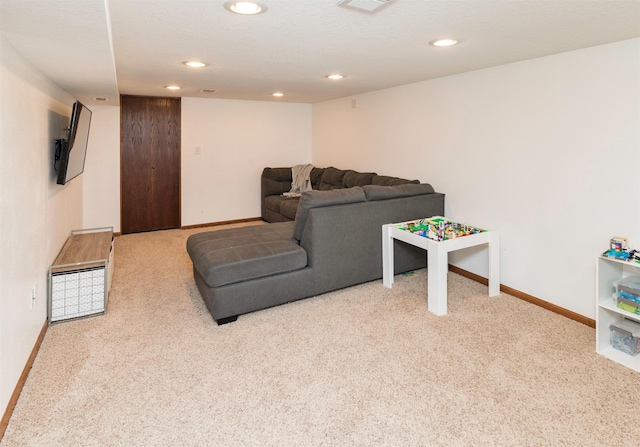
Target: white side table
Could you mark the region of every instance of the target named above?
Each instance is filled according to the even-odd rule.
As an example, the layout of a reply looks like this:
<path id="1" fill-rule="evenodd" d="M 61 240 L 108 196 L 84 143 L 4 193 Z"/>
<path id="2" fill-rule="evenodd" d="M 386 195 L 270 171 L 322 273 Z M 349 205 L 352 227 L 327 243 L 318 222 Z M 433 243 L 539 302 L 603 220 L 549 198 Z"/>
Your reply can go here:
<path id="1" fill-rule="evenodd" d="M 391 289 L 394 279 L 394 256 L 393 243 L 394 239 L 400 240 L 417 247 L 427 250 L 428 292 L 428 310 L 437 315 L 445 315 L 447 311 L 447 290 L 448 252 L 484 244 L 488 244 L 489 286 L 489 296 L 494 297 L 500 293 L 499 264 L 499 235 L 497 231 L 486 231 L 445 240 L 439 241 L 398 228 L 403 225 L 417 221 L 410 221 L 399 223 L 382 225 L 383 284 Z M 423 220 L 442 219 L 450 222 L 450 219 L 440 216 L 435 216 Z"/>

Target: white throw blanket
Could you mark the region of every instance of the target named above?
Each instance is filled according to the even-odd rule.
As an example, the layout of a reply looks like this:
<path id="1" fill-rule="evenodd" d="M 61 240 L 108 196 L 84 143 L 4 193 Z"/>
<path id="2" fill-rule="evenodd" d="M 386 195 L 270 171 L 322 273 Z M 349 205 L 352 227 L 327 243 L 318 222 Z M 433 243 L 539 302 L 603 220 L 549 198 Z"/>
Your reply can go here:
<path id="1" fill-rule="evenodd" d="M 311 170 L 313 169 L 313 164 L 306 164 L 304 165 L 296 165 L 292 167 L 292 186 L 290 191 L 283 194 L 284 196 L 291 197 L 295 197 L 300 196 L 302 192 L 311 190 L 312 188 L 310 177 Z"/>

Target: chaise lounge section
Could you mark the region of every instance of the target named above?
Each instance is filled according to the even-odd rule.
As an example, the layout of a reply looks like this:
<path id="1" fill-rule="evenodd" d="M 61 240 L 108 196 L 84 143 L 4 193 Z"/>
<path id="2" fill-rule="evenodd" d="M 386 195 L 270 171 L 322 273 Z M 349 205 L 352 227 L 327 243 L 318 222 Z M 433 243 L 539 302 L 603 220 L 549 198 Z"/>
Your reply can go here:
<path id="1" fill-rule="evenodd" d="M 444 195 L 436 192 L 429 184 L 407 183 L 394 186 L 368 185 L 303 192 L 297 202 L 295 220 L 239 228 L 205 232 L 192 235 L 187 242 L 187 251 L 192 260 L 195 281 L 208 309 L 218 324 L 234 321 L 240 315 L 381 278 L 382 274 L 382 255 L 381 226 L 386 223 L 405 221 L 444 213 Z M 395 274 L 427 266 L 425 251 L 396 240 L 395 245 Z"/>

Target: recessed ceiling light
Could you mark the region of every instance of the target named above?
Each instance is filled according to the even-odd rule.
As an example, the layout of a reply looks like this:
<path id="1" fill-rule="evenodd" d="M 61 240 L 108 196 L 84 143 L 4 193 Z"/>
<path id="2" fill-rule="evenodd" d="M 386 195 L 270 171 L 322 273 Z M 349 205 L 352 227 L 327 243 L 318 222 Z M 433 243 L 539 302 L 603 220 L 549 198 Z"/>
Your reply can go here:
<path id="1" fill-rule="evenodd" d="M 329 74 L 331 75 L 326 75 L 325 77 L 332 80 L 339 80 L 344 78 L 346 76 L 339 74 Z"/>
<path id="2" fill-rule="evenodd" d="M 182 63 L 185 65 L 194 68 L 201 68 L 207 66 L 208 64 L 203 62 L 197 61 L 186 61 Z"/>
<path id="3" fill-rule="evenodd" d="M 254 15 L 258 14 L 263 13 L 268 9 L 267 6 L 260 2 L 252 1 L 228 1 L 224 3 L 224 8 L 230 11 L 238 14 L 247 15 Z"/>
<path id="4" fill-rule="evenodd" d="M 284 93 L 280 92 L 276 92 L 272 93 L 272 96 L 277 97 L 283 97 L 284 95 Z"/>
<path id="5" fill-rule="evenodd" d="M 458 41 L 454 39 L 438 39 L 440 40 L 436 40 L 429 42 L 430 45 L 438 47 L 443 47 L 450 46 L 454 45 L 458 43 Z"/>
<path id="6" fill-rule="evenodd" d="M 167 89 L 172 90 L 177 90 L 181 89 L 181 87 L 176 85 L 169 85 L 164 87 Z"/>

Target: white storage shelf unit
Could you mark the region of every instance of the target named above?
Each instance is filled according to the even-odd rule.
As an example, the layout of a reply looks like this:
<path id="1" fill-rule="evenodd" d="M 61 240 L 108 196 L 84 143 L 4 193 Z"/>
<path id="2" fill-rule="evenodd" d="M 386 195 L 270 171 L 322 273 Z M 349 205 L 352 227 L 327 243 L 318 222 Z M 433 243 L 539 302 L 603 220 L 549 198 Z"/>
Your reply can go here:
<path id="1" fill-rule="evenodd" d="M 72 232 L 49 271 L 49 288 L 48 315 L 50 323 L 93 315 L 104 314 L 106 310 L 113 271 L 113 231 L 111 227 L 86 230 L 76 230 Z"/>
<path id="2" fill-rule="evenodd" d="M 626 318 L 640 323 L 640 316 L 619 308 L 614 297 L 615 288 L 612 282 L 631 275 L 640 275 L 640 264 L 600 256 L 597 264 L 596 305 L 596 352 L 640 373 L 640 355 L 633 356 L 615 349 L 611 346 L 610 329 L 611 324 L 619 323 Z"/>

